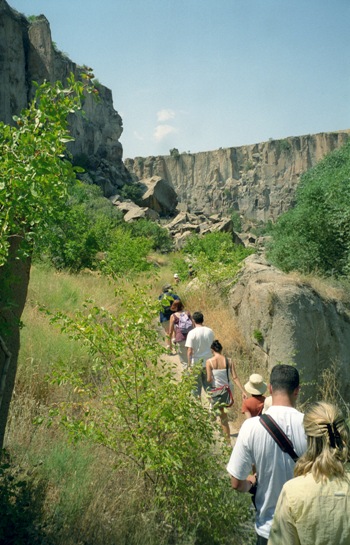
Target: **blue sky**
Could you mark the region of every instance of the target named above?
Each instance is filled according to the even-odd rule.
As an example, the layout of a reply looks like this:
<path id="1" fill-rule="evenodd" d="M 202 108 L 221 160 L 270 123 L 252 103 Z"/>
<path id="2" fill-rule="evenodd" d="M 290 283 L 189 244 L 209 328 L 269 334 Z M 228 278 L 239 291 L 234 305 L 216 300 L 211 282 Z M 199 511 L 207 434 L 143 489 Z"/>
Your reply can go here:
<path id="1" fill-rule="evenodd" d="M 75 62 L 93 67 L 96 78 L 112 90 L 115 108 L 123 118 L 124 131 L 120 139 L 124 149 L 124 157 L 130 157 L 168 154 L 171 148 L 193 152 L 213 150 L 218 148 L 252 144 L 269 139 L 350 128 L 350 0 L 102 0 L 8 0 L 10 6 L 27 15 L 45 14 L 50 23 L 53 41 Z"/>

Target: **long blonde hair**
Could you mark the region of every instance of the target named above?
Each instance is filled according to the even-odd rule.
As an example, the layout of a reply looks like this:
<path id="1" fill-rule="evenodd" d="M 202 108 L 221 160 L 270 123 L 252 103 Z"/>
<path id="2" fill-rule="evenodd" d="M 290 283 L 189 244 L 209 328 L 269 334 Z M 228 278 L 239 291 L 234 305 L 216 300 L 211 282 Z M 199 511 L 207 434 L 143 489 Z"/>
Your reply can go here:
<path id="1" fill-rule="evenodd" d="M 349 460 L 349 429 L 342 414 L 338 408 L 330 403 L 322 402 L 318 402 L 309 408 L 304 417 L 304 426 L 307 437 L 307 449 L 305 453 L 298 461 L 295 468 L 294 476 L 300 476 L 311 472 L 316 481 L 324 481 L 331 477 L 340 478 L 344 478 L 345 474 L 345 465 Z"/>

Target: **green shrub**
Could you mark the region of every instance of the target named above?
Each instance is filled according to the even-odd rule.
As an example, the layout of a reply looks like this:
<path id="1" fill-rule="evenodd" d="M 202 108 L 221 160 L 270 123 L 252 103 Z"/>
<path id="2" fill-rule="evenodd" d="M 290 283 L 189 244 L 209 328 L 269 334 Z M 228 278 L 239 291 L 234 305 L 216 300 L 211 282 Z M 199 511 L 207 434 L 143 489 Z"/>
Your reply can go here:
<path id="1" fill-rule="evenodd" d="M 100 265 L 102 271 L 113 276 L 130 275 L 140 272 L 149 270 L 153 265 L 147 261 L 147 256 L 152 248 L 153 240 L 143 237 L 135 237 L 126 229 L 119 227 L 114 230 L 113 235 L 113 239 L 106 253 L 104 261 Z"/>
<path id="2" fill-rule="evenodd" d="M 76 272 L 86 267 L 92 269 L 97 268 L 96 254 L 107 250 L 113 239 L 114 230 L 122 221 L 122 214 L 103 196 L 100 187 L 77 182 L 71 189 L 66 204 L 66 209 L 62 211 L 56 224 L 52 229 L 43 232 L 36 242 L 34 258 L 49 261 L 58 269 L 66 268 Z"/>
<path id="3" fill-rule="evenodd" d="M 34 484 L 34 480 L 26 475 L 19 467 L 13 464 L 8 452 L 2 450 L 0 461 L 0 543 L 8 545 L 28 545 L 45 543 L 42 528 L 42 507 L 41 503 L 42 495 L 42 491 L 40 486 Z"/>
<path id="4" fill-rule="evenodd" d="M 303 175 L 296 193 L 296 207 L 282 215 L 278 220 L 272 231 L 273 241 L 269 249 L 268 256 L 271 261 L 287 272 L 295 269 L 307 273 L 315 271 L 322 274 L 331 275 L 347 275 L 350 271 L 350 140 L 346 145 L 330 154 L 312 169 Z"/>
<path id="5" fill-rule="evenodd" d="M 167 230 L 159 225 L 153 221 L 146 219 L 141 219 L 127 225 L 133 236 L 139 237 L 143 237 L 148 238 L 152 240 L 152 249 L 161 252 L 166 253 L 171 251 L 173 247 L 173 243 L 172 239 Z"/>

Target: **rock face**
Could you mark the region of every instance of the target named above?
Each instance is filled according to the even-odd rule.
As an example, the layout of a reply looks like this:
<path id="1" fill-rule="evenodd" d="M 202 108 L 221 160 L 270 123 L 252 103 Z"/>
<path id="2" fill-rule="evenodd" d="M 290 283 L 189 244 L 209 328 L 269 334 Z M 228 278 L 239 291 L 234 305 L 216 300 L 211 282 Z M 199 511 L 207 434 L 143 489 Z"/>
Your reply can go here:
<path id="1" fill-rule="evenodd" d="M 144 190 L 140 204 L 143 206 L 149 207 L 157 212 L 162 216 L 174 214 L 177 206 L 177 197 L 176 193 L 171 185 L 160 177 L 154 175 L 153 177 L 141 180 L 140 183 Z"/>
<path id="2" fill-rule="evenodd" d="M 138 179 L 157 175 L 168 181 L 174 188 L 181 204 L 186 205 L 189 212 L 198 209 L 209 215 L 219 211 L 227 214 L 230 210 L 235 210 L 248 219 L 265 222 L 275 219 L 293 204 L 296 187 L 302 174 L 330 152 L 344 144 L 349 137 L 350 131 L 339 131 L 269 141 L 253 145 L 192 154 L 188 153 L 154 157 L 130 159 L 125 160 L 126 167 Z"/>
<path id="3" fill-rule="evenodd" d="M 49 23 L 43 15 L 31 22 L 11 8 L 5 0 L 0 0 L 0 71 L 1 75 L 0 98 L 0 119 L 9 124 L 13 123 L 12 117 L 20 112 L 34 95 L 33 81 L 41 83 L 45 80 L 52 82 L 58 80 L 65 81 L 71 72 L 78 78 L 82 69 L 55 48 L 52 42 Z M 102 85 L 98 85 L 100 99 L 97 103 L 91 95 L 87 96 L 84 105 L 85 117 L 76 114 L 70 121 L 72 133 L 76 140 L 68 146 L 76 160 L 90 171 L 90 179 L 102 187 L 106 196 L 113 195 L 130 177 L 122 161 L 122 147 L 119 141 L 122 131 L 122 119 L 113 107 L 111 91 Z"/>
<path id="4" fill-rule="evenodd" d="M 240 329 L 248 344 L 252 346 L 257 357 L 266 364 L 268 369 L 279 362 L 288 363 L 295 362 L 302 373 L 303 383 L 312 382 L 319 384 L 322 372 L 335 364 L 337 370 L 340 393 L 346 401 L 350 402 L 350 377 L 349 373 L 350 357 L 350 302 L 344 301 L 343 293 L 323 287 L 317 289 L 302 281 L 295 275 L 287 275 L 271 266 L 260 257 L 253 255 L 246 259 L 237 284 L 231 292 L 229 298 L 229 303 L 235 315 Z M 303 386 L 304 398 L 311 392 L 310 388 Z"/>

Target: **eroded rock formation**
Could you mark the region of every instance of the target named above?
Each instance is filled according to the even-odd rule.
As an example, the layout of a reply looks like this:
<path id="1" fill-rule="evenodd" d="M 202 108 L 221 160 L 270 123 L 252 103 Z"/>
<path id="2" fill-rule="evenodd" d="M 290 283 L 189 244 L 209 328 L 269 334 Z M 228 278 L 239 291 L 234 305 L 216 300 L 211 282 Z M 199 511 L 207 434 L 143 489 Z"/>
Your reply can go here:
<path id="1" fill-rule="evenodd" d="M 9 124 L 13 123 L 13 117 L 26 107 L 34 92 L 33 80 L 39 83 L 45 81 L 65 81 L 71 72 L 78 78 L 83 70 L 64 54 L 58 51 L 52 42 L 49 21 L 42 15 L 29 22 L 25 17 L 11 8 L 5 0 L 0 0 L 0 71 L 1 75 L 0 98 L 0 119 Z M 87 168 L 91 180 L 101 186 L 106 196 L 112 196 L 125 182 L 130 181 L 130 176 L 122 161 L 122 147 L 119 141 L 122 131 L 122 119 L 113 107 L 112 94 L 110 90 L 102 85 L 98 85 L 100 99 L 97 103 L 91 95 L 87 96 L 84 105 L 85 117 L 80 115 L 72 116 L 70 123 L 75 142 L 69 144 L 69 148 L 78 163 Z"/>
<path id="2" fill-rule="evenodd" d="M 302 173 L 314 165 L 327 154 L 344 144 L 349 137 L 350 131 L 339 131 L 269 141 L 249 146 L 235 147 L 193 154 L 187 153 L 164 156 L 130 159 L 125 160 L 126 167 L 138 179 L 158 175 L 165 179 L 174 187 L 180 202 L 191 212 L 199 210 L 209 215 L 218 212 L 226 213 L 235 210 L 246 219 L 265 222 L 275 219 L 293 204 L 296 187 Z"/>
<path id="3" fill-rule="evenodd" d="M 236 285 L 231 291 L 229 298 L 229 304 L 233 311 L 240 329 L 248 345 L 253 348 L 256 357 L 266 364 L 268 369 L 279 362 L 288 363 L 294 362 L 302 373 L 304 398 L 316 389 L 315 385 L 320 385 L 322 372 L 335 365 L 339 390 L 345 400 L 350 401 L 350 377 L 349 373 L 350 359 L 350 303 L 349 296 L 323 282 L 316 283 L 308 281 L 295 274 L 285 274 L 267 263 L 263 258 L 254 255 L 247 258 Z M 314 383 L 311 389 L 306 383 Z"/>

